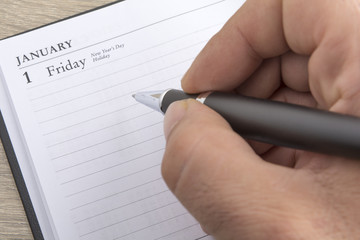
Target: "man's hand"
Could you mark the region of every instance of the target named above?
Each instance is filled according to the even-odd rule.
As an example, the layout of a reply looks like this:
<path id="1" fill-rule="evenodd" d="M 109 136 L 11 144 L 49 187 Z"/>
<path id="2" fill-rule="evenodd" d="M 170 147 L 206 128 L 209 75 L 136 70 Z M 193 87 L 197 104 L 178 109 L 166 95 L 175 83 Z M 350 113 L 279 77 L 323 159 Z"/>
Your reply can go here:
<path id="1" fill-rule="evenodd" d="M 165 120 L 165 132 L 167 143 L 163 164 L 163 175 L 169 187 L 184 205 L 198 220 L 206 231 L 218 239 L 277 239 L 356 239 L 360 237 L 360 161 L 323 155 L 252 142 L 248 142 L 232 131 L 226 121 L 215 112 L 195 101 L 189 100 L 172 104 L 167 112 Z M 201 52 L 183 79 L 182 85 L 185 92 L 194 93 L 216 90 L 223 91 L 234 91 L 240 94 L 283 101 L 360 116 L 360 2 L 356 0 L 311 0 L 306 1 L 290 0 L 247 0 L 243 6 Z"/>

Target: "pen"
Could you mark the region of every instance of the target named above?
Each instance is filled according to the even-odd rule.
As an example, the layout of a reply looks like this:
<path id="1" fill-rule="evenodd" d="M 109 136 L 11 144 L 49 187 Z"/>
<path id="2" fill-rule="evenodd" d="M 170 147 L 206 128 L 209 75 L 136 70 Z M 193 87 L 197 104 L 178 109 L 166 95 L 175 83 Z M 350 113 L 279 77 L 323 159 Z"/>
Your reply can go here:
<path id="1" fill-rule="evenodd" d="M 340 156 L 357 159 L 360 159 L 360 118 L 301 106 L 292 104 L 238 95 L 230 93 L 214 92 L 199 94 L 187 94 L 183 91 L 172 89 L 164 91 L 140 92 L 132 96 L 139 102 L 149 107 L 162 113 L 165 113 L 170 104 L 175 101 L 191 98 L 195 99 L 219 113 L 231 126 L 238 134 L 245 138 L 275 145 L 321 153 Z"/>

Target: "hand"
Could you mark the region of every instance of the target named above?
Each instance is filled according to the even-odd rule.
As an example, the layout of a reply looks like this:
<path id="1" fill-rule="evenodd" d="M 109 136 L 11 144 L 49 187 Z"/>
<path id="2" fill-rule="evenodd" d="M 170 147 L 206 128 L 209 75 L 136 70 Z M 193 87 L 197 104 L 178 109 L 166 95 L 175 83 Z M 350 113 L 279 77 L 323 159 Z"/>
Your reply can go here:
<path id="1" fill-rule="evenodd" d="M 219 114 L 193 100 L 171 104 L 165 119 L 165 132 L 167 144 L 163 162 L 163 175 L 169 187 L 184 205 L 202 225 L 205 231 L 219 239 L 277 239 L 356 239 L 360 237 L 360 161 L 318 154 L 246 141 L 234 132 Z M 183 88 L 186 92 L 193 93 L 215 90 L 236 92 L 240 94 L 283 101 L 360 116 L 360 2 L 355 0 L 338 1 L 330 0 L 299 1 L 295 0 L 247 0 L 243 6 L 212 39 L 198 56 L 182 81 Z"/>

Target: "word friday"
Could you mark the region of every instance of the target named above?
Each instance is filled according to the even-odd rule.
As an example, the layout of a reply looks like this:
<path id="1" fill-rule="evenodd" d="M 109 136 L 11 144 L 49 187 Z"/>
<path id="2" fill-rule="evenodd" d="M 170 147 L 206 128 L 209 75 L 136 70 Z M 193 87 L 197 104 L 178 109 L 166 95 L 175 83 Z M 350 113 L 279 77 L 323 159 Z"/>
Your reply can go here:
<path id="1" fill-rule="evenodd" d="M 71 40 L 70 40 L 60 43 L 44 48 L 25 54 L 16 57 L 17 61 L 17 67 L 19 67 L 26 63 L 33 61 L 37 59 L 63 51 L 68 49 L 72 47 L 72 45 Z"/>
<path id="2" fill-rule="evenodd" d="M 55 66 L 53 65 L 46 68 L 50 77 L 64 73 L 72 70 L 80 68 L 83 69 L 85 68 L 86 59 L 82 59 L 77 61 L 66 60 L 68 61 L 64 63 L 62 62 L 57 66 Z"/>

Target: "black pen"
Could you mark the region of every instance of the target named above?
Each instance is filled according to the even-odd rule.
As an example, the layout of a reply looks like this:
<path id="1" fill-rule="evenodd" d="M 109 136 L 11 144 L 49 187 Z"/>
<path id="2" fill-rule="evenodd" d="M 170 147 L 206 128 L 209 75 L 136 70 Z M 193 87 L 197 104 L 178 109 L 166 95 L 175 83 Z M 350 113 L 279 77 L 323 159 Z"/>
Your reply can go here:
<path id="1" fill-rule="evenodd" d="M 339 114 L 286 103 L 268 100 L 249 97 L 229 93 L 215 92 L 194 95 L 185 93 L 179 90 L 170 89 L 165 91 L 142 92 L 132 95 L 137 101 L 151 108 L 160 112 L 165 113 L 170 104 L 176 101 L 191 98 L 195 99 L 216 111 L 229 122 L 233 130 L 245 138 L 275 145 L 321 153 L 340 156 L 357 159 L 360 159 L 360 119 L 352 116 Z"/>

